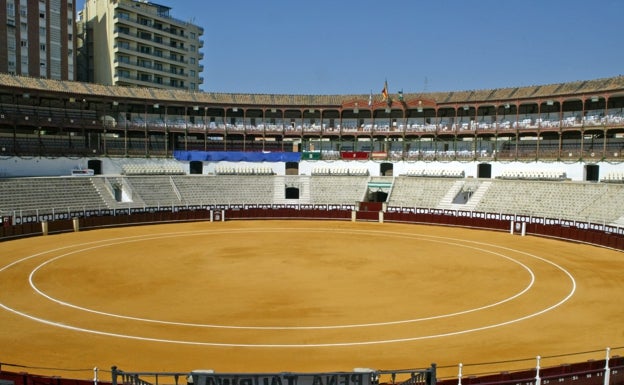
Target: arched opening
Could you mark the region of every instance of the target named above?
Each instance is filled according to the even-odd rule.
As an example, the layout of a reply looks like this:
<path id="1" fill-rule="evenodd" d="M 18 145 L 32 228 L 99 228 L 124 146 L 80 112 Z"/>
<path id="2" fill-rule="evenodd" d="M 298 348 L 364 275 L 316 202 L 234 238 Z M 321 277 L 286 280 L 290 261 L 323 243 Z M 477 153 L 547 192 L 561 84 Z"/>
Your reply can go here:
<path id="1" fill-rule="evenodd" d="M 369 191 L 368 198 L 368 202 L 382 202 L 380 203 L 386 202 L 388 195 L 388 193 L 380 190 L 381 191 Z"/>
<path id="2" fill-rule="evenodd" d="M 285 190 L 285 198 L 288 199 L 299 199 L 299 188 L 295 187 L 286 187 Z"/>

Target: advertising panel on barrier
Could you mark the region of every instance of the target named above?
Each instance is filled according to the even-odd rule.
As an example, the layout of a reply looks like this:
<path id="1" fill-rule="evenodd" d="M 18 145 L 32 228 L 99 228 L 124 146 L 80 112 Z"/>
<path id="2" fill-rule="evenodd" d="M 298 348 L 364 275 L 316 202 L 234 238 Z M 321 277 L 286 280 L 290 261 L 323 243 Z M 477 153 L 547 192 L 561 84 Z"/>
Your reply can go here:
<path id="1" fill-rule="evenodd" d="M 192 372 L 193 385 L 222 385 L 226 384 L 251 385 L 349 385 L 371 385 L 375 384 L 373 374 L 364 372 L 346 372 L 324 373 L 281 373 L 243 374 L 239 373 L 235 374 L 228 374 L 201 372 Z"/>
<path id="2" fill-rule="evenodd" d="M 560 224 L 560 220 L 555 218 L 545 218 L 544 224 L 549 225 L 556 225 Z"/>
<path id="3" fill-rule="evenodd" d="M 0 217 L 0 218 L 2 226 L 7 227 L 11 226 L 12 224 L 12 217 L 10 216 L 4 216 Z"/>

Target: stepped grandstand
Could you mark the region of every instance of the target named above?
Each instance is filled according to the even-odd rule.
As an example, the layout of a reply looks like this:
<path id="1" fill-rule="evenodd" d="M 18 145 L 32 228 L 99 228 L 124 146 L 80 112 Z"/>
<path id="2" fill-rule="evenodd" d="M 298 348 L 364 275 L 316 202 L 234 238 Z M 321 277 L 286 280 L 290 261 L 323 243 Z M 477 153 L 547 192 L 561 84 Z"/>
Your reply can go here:
<path id="1" fill-rule="evenodd" d="M 176 151 L 298 152 L 304 160 L 341 160 L 436 161 L 492 161 L 539 160 L 576 162 L 621 161 L 624 142 L 624 77 L 526 87 L 440 93 L 406 94 L 387 102 L 367 95 L 280 95 L 224 94 L 120 87 L 14 76 L 2 74 L 0 78 L 0 156 L 84 157 L 115 156 L 172 158 Z"/>
<path id="2" fill-rule="evenodd" d="M 405 94 L 387 101 L 367 95 L 272 95 L 193 92 L 112 86 L 0 74 L 0 237 L 2 241 L 57 232 L 113 226 L 161 222 L 287 218 L 381 221 L 461 226 L 506 231 L 522 222 L 524 233 L 564 239 L 624 250 L 624 76 L 566 83 L 494 89 Z M 604 370 L 605 360 L 566 374 L 553 374 L 552 381 L 593 385 L 604 375 L 585 376 Z M 504 383 L 502 374 L 482 383 Z M 530 383 L 517 377 L 509 383 Z M 30 383 L 49 384 L 40 378 Z"/>
<path id="3" fill-rule="evenodd" d="M 624 185 L 623 157 L 624 143 L 624 77 L 525 87 L 400 95 L 387 101 L 365 95 L 271 95 L 203 93 L 111 86 L 0 74 L 0 182 L 5 192 L 0 205 L 1 215 L 18 220 L 26 216 L 85 210 L 114 210 L 156 206 L 194 206 L 227 204 L 331 204 L 357 206 L 359 202 L 376 202 L 399 208 L 415 207 L 540 216 L 621 226 L 624 220 L 621 189 Z M 84 180 L 62 177 L 81 174 L 82 170 L 90 170 Z"/>

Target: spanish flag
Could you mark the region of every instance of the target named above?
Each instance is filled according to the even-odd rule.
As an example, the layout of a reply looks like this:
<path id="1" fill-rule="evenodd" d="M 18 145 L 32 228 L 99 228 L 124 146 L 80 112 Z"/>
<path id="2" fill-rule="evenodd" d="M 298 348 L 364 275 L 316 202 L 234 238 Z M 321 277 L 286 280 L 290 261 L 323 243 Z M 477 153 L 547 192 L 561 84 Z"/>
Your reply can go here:
<path id="1" fill-rule="evenodd" d="M 384 101 L 388 101 L 389 96 L 388 91 L 387 79 L 384 84 L 384 87 L 381 92 L 382 96 L 382 100 Z"/>

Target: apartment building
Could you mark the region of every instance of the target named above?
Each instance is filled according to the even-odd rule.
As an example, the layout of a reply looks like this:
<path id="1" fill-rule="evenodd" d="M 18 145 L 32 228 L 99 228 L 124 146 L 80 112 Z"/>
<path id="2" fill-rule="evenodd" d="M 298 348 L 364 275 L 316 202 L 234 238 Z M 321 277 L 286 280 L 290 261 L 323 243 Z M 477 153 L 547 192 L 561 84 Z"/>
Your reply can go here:
<path id="1" fill-rule="evenodd" d="M 26 76 L 47 78 L 61 80 L 75 80 L 75 14 L 75 0 L 0 0 L 0 72 Z"/>
<path id="2" fill-rule="evenodd" d="M 199 62 L 204 58 L 200 50 L 203 46 L 203 28 L 188 22 L 172 17 L 170 7 L 146 1 L 130 0 L 86 0 L 84 8 L 79 14 L 77 27 L 81 35 L 79 42 L 80 80 L 109 85 L 116 85 L 189 90 L 198 90 L 203 82 L 201 75 L 203 67 Z"/>

